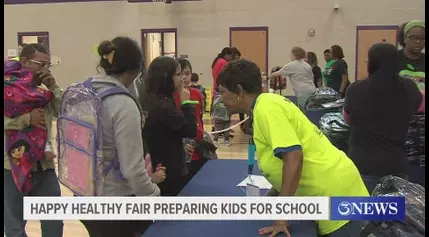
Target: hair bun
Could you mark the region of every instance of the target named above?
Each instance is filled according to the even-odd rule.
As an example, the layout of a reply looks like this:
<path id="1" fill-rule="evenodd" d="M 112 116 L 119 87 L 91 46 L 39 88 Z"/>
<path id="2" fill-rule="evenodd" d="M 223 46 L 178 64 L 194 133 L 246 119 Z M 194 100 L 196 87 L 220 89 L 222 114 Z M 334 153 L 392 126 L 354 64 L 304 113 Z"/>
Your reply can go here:
<path id="1" fill-rule="evenodd" d="M 104 56 L 110 53 L 114 50 L 114 46 L 111 41 L 106 40 L 102 42 L 101 42 L 99 46 L 98 47 L 98 52 L 99 56 L 103 57 Z"/>

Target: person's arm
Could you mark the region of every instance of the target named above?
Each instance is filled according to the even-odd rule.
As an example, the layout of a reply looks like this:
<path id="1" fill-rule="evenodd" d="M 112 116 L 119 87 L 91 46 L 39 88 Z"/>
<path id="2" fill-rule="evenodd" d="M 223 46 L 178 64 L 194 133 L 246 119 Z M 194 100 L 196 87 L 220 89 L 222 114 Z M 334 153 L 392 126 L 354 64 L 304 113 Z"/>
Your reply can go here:
<path id="1" fill-rule="evenodd" d="M 30 125 L 30 113 L 26 113 L 14 118 L 11 118 L 4 116 L 4 130 L 22 130 Z"/>
<path id="2" fill-rule="evenodd" d="M 339 64 L 338 62 L 337 69 L 338 71 L 341 76 L 341 83 L 339 93 L 342 95 L 344 95 L 347 85 L 349 81 L 348 74 L 348 67 L 345 61 L 343 60 L 341 60 Z"/>
<path id="3" fill-rule="evenodd" d="M 55 84 L 47 89 L 53 92 L 54 96 L 54 97 L 50 104 L 51 108 L 53 112 L 53 116 L 57 118 L 59 117 L 61 102 L 61 98 L 62 100 L 63 93 L 58 85 Z"/>
<path id="4" fill-rule="evenodd" d="M 419 109 L 418 110 L 419 113 L 425 113 L 425 91 L 421 91 L 422 97 Z"/>
<path id="5" fill-rule="evenodd" d="M 323 86 L 322 75 L 321 68 L 317 66 L 315 66 L 313 73 L 314 74 L 314 78 L 317 83 L 318 87 L 322 87 Z"/>
<path id="6" fill-rule="evenodd" d="M 274 72 L 268 76 L 268 79 L 273 79 L 280 76 L 287 77 L 291 75 L 292 73 L 291 69 L 290 71 L 291 66 L 290 66 L 292 62 L 291 62 L 287 64 L 278 71 Z"/>
<path id="7" fill-rule="evenodd" d="M 257 113 L 257 117 L 255 116 L 255 122 L 258 123 L 263 135 L 271 146 L 273 153 L 277 158 L 282 159 L 283 163 L 282 184 L 278 194 L 281 196 L 293 196 L 297 189 L 300 180 L 303 163 L 303 158 L 302 145 L 294 127 L 285 113 L 281 113 L 281 111 L 274 110 L 272 111 L 265 111 Z M 283 134 L 289 134 L 286 136 Z"/>
<path id="8" fill-rule="evenodd" d="M 107 98 L 104 101 L 109 108 L 109 113 L 112 118 L 115 143 L 119 160 L 121 173 L 127 181 L 133 193 L 137 196 L 158 196 L 160 191 L 157 185 L 153 183 L 145 168 L 144 152 L 143 147 L 143 142 L 141 132 L 141 128 L 142 124 L 140 111 L 134 101 L 126 95 L 117 95 Z"/>
<path id="9" fill-rule="evenodd" d="M 353 101 L 354 97 L 352 93 L 354 86 L 352 84 L 346 92 L 345 100 L 344 103 L 342 113 L 344 120 L 346 124 L 350 124 L 351 114 L 352 107 L 353 105 Z"/>
<path id="10" fill-rule="evenodd" d="M 303 154 L 302 150 L 296 150 L 289 152 L 284 152 L 281 156 L 283 161 L 282 178 L 282 184 L 279 196 L 294 196 L 298 187 L 301 176 L 302 169 L 303 165 Z"/>
<path id="11" fill-rule="evenodd" d="M 196 137 L 197 133 L 197 120 L 195 116 L 195 107 L 198 102 L 194 101 L 187 101 L 181 102 L 182 113 L 176 109 L 172 103 L 165 101 L 162 106 L 163 106 L 163 115 L 162 117 L 164 125 L 168 127 L 175 132 L 179 133 L 183 137 L 190 137 L 188 138 Z"/>

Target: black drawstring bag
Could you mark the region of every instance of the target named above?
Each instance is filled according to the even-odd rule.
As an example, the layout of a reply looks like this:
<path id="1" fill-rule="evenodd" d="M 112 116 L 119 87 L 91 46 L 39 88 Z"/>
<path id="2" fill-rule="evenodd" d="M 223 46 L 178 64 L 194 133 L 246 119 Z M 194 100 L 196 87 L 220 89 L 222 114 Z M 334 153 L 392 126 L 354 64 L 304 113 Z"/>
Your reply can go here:
<path id="1" fill-rule="evenodd" d="M 389 175 L 382 178 L 374 190 L 372 196 L 405 196 L 406 202 L 406 217 L 405 221 L 373 221 L 368 224 L 361 233 L 361 237 L 365 237 L 370 234 L 374 234 L 378 237 L 421 237 L 425 236 L 425 188 L 418 184 L 415 184 L 399 177 Z"/>
<path id="2" fill-rule="evenodd" d="M 414 114 L 409 124 L 409 128 L 407 140 L 405 146 L 405 150 L 409 160 L 410 164 L 417 166 L 425 166 L 425 114 Z"/>
<path id="3" fill-rule="evenodd" d="M 216 152 L 217 148 L 214 144 L 209 134 L 205 132 L 204 132 L 202 140 L 196 141 L 195 148 L 196 152 L 199 154 L 201 159 L 207 160 L 218 159 L 217 153 Z"/>
<path id="4" fill-rule="evenodd" d="M 340 99 L 340 95 L 334 90 L 331 88 L 326 87 L 324 88 L 317 88 L 315 93 L 311 96 L 308 99 L 306 103 L 306 108 L 309 109 L 324 109 L 322 105 L 330 102 L 334 102 Z"/>
<path id="5" fill-rule="evenodd" d="M 320 129 L 331 142 L 334 146 L 343 151 L 347 154 L 348 148 L 348 142 L 350 133 L 349 130 L 349 126 L 345 122 L 342 114 L 338 112 L 332 113 L 327 113 L 322 116 L 319 122 Z"/>

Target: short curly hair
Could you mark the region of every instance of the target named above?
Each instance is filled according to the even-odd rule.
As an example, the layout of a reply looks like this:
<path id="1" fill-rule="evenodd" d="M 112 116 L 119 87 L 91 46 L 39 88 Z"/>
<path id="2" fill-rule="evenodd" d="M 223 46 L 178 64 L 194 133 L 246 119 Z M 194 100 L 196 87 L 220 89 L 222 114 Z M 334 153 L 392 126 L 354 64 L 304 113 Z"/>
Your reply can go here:
<path id="1" fill-rule="evenodd" d="M 306 56 L 306 51 L 301 47 L 297 46 L 292 48 L 292 53 L 297 60 L 304 59 Z"/>
<path id="2" fill-rule="evenodd" d="M 217 85 L 227 88 L 230 92 L 237 93 L 239 92 L 238 86 L 240 85 L 246 93 L 253 94 L 260 94 L 262 87 L 262 77 L 260 68 L 253 62 L 245 59 L 230 61 L 221 72 L 218 77 L 217 81 Z"/>

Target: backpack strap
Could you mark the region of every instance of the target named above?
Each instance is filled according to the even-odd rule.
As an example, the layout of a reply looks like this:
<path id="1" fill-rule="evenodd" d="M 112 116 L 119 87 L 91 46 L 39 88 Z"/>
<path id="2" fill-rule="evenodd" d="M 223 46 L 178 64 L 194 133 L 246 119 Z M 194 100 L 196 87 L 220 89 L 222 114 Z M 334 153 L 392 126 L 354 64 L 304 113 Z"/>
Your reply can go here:
<path id="1" fill-rule="evenodd" d="M 139 104 L 135 98 L 126 90 L 120 87 L 115 87 L 111 88 L 104 91 L 99 94 L 98 95 L 98 96 L 102 101 L 108 97 L 111 96 L 116 95 L 120 95 L 120 94 L 129 96 L 136 104 L 140 112 L 141 110 L 140 106 Z M 110 163 L 110 164 L 105 167 L 103 171 L 106 174 L 113 169 L 114 169 L 116 175 L 119 180 L 123 180 L 125 179 L 120 171 L 120 164 L 118 156 L 118 152 L 116 151 L 113 159 Z"/>

